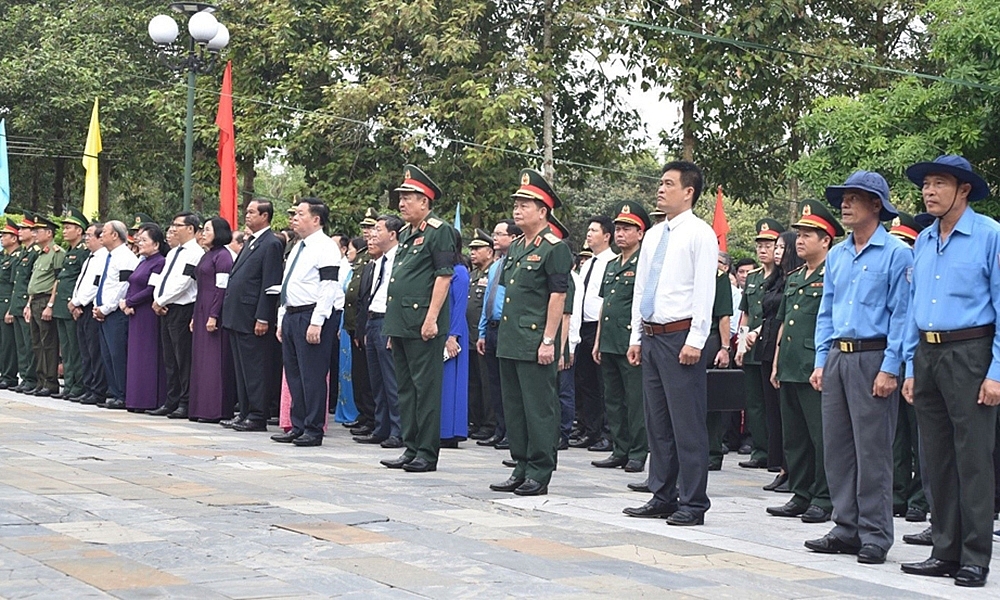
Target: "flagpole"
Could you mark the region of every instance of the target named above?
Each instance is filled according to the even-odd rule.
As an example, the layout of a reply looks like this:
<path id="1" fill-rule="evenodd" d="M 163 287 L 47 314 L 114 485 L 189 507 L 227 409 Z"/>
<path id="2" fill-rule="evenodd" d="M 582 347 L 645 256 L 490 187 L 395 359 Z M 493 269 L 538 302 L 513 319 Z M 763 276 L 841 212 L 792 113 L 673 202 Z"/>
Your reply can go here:
<path id="1" fill-rule="evenodd" d="M 193 130 L 194 122 L 196 73 L 195 69 L 189 69 L 188 77 L 185 149 L 184 178 L 183 199 L 183 208 L 184 212 L 191 211 L 193 186 L 193 157 L 194 135 Z M 192 37 L 191 44 L 191 51 L 193 52 L 194 41 Z"/>

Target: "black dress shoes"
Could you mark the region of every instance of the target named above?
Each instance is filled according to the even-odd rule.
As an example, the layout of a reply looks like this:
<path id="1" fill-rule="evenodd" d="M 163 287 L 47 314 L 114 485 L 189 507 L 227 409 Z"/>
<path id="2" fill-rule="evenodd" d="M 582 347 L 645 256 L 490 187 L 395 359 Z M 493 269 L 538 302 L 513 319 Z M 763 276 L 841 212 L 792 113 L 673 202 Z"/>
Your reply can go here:
<path id="1" fill-rule="evenodd" d="M 791 500 L 779 507 L 768 507 L 766 510 L 768 514 L 780 517 L 798 517 L 804 514 L 809 507 L 807 506 L 802 506 Z"/>
<path id="2" fill-rule="evenodd" d="M 905 514 L 905 520 L 909 522 L 922 522 L 926 521 L 927 517 L 927 512 L 917 508 L 909 508 Z"/>
<path id="3" fill-rule="evenodd" d="M 589 436 L 585 436 L 580 438 L 571 438 L 567 444 L 572 448 L 588 448 L 593 445 L 598 441 L 597 439 Z"/>
<path id="4" fill-rule="evenodd" d="M 67 397 L 65 399 L 71 402 L 78 403 L 82 400 L 88 396 L 85 393 L 80 395 Z"/>
<path id="5" fill-rule="evenodd" d="M 722 467 L 722 463 L 721 462 L 717 462 L 717 463 L 710 462 L 707 469 L 709 471 L 721 471 Z"/>
<path id="6" fill-rule="evenodd" d="M 627 488 L 632 491 L 644 493 L 651 493 L 651 491 L 646 480 L 641 483 L 631 483 L 627 484 Z"/>
<path id="7" fill-rule="evenodd" d="M 459 438 L 449 438 L 447 439 L 441 439 L 439 447 L 443 449 L 459 449 Z"/>
<path id="8" fill-rule="evenodd" d="M 494 491 L 501 492 L 513 492 L 524 483 L 525 479 L 519 479 L 512 476 L 507 480 L 497 484 L 490 484 L 489 488 Z"/>
<path id="9" fill-rule="evenodd" d="M 372 434 L 373 430 L 372 428 L 366 425 L 361 427 L 351 428 L 349 431 L 351 435 L 356 436 L 367 436 Z"/>
<path id="10" fill-rule="evenodd" d="M 487 438 L 479 440 L 475 443 L 480 446 L 493 446 L 501 440 L 501 438 L 495 434 Z"/>
<path id="11" fill-rule="evenodd" d="M 806 511 L 800 516 L 801 520 L 805 523 L 821 523 L 829 521 L 831 518 L 831 511 L 826 510 L 814 505 L 810 505 Z"/>
<path id="12" fill-rule="evenodd" d="M 511 468 L 515 468 L 517 466 L 517 462 L 515 460 L 511 459 L 504 459 L 501 464 L 505 467 Z"/>
<path id="13" fill-rule="evenodd" d="M 405 453 L 396 459 L 384 459 L 380 461 L 380 464 L 389 468 L 396 469 L 401 469 L 405 465 L 413 461 L 415 457 L 409 457 Z"/>
<path id="14" fill-rule="evenodd" d="M 243 432 L 267 432 L 267 426 L 265 421 L 261 421 L 246 419 L 235 424 L 231 427 L 234 431 Z"/>
<path id="15" fill-rule="evenodd" d="M 988 567 L 977 566 L 973 565 L 967 565 L 961 567 L 953 577 L 955 585 L 963 587 L 982 587 L 985 585 L 989 571 Z"/>
<path id="16" fill-rule="evenodd" d="M 938 577 L 950 577 L 955 575 L 961 567 L 958 562 L 950 561 L 943 561 L 932 557 L 924 561 L 917 563 L 905 563 L 901 564 L 901 571 L 909 574 Z"/>
<path id="17" fill-rule="evenodd" d="M 104 400 L 95 395 L 91 394 L 92 395 L 87 395 L 80 400 L 80 405 L 96 405 Z"/>
<path id="18" fill-rule="evenodd" d="M 510 450 L 510 445 L 509 441 L 505 435 L 501 440 L 497 441 L 493 446 L 496 450 Z"/>
<path id="19" fill-rule="evenodd" d="M 704 514 L 696 514 L 686 510 L 679 510 L 666 518 L 667 525 L 680 526 L 689 526 L 704 525 Z"/>
<path id="20" fill-rule="evenodd" d="M 65 396 L 62 391 L 58 390 L 57 390 L 50 394 L 50 398 L 57 399 L 61 399 L 65 398 Z"/>
<path id="21" fill-rule="evenodd" d="M 417 457 L 403 465 L 402 464 L 402 469 L 408 472 L 431 472 L 436 471 L 436 463 L 432 463 L 424 459 Z"/>
<path id="22" fill-rule="evenodd" d="M 127 407 L 123 400 L 118 400 L 110 399 L 105 401 L 103 405 L 104 408 L 118 410 L 123 410 Z"/>
<path id="23" fill-rule="evenodd" d="M 874 544 L 864 544 L 858 552 L 857 555 L 857 562 L 864 564 L 881 564 L 885 563 L 887 551 L 884 549 Z"/>
<path id="24" fill-rule="evenodd" d="M 630 459 L 623 468 L 624 472 L 633 473 L 638 473 L 643 471 L 645 466 L 644 461 L 636 459 Z"/>
<path id="25" fill-rule="evenodd" d="M 403 447 L 403 442 L 399 437 L 391 436 L 380 442 L 380 447 L 390 449 L 395 448 L 399 448 Z"/>
<path id="26" fill-rule="evenodd" d="M 48 389 L 43 388 L 41 389 L 36 390 L 34 395 L 38 397 L 51 397 L 53 393 L 52 391 Z"/>
<path id="27" fill-rule="evenodd" d="M 178 408 L 167 415 L 167 418 L 172 419 L 188 419 L 188 412 L 186 408 Z"/>
<path id="28" fill-rule="evenodd" d="M 218 424 L 223 427 L 232 429 L 236 425 L 243 422 L 243 420 L 239 415 L 231 419 L 221 420 Z"/>
<path id="29" fill-rule="evenodd" d="M 636 508 L 628 507 L 621 511 L 628 516 L 638 518 L 666 518 L 677 512 L 677 507 L 661 503 L 654 500 L 651 500 L 642 506 Z"/>
<path id="30" fill-rule="evenodd" d="M 843 554 L 858 555 L 863 547 L 857 544 L 851 544 L 840 539 L 832 534 L 828 534 L 823 537 L 815 540 L 808 540 L 804 542 L 804 546 L 811 551 L 826 554 Z M 883 560 L 886 552 L 882 551 Z"/>
<path id="31" fill-rule="evenodd" d="M 469 435 L 470 439 L 477 440 L 485 440 L 491 438 L 493 435 L 493 431 L 481 429 Z"/>
<path id="32" fill-rule="evenodd" d="M 291 441 L 296 446 L 303 447 L 322 446 L 323 436 L 304 434 Z"/>
<path id="33" fill-rule="evenodd" d="M 523 496 L 532 496 L 547 495 L 547 486 L 540 483 L 532 479 L 528 478 L 518 487 L 512 492 L 516 495 Z"/>
<path id="34" fill-rule="evenodd" d="M 348 429 L 354 428 L 358 427 L 359 423 L 358 419 L 350 422 L 341 423 L 342 426 Z"/>
<path id="35" fill-rule="evenodd" d="M 788 477 L 787 473 L 779 473 L 771 483 L 762 487 L 763 490 L 768 491 L 774 491 L 781 485 L 788 481 Z"/>
<path id="36" fill-rule="evenodd" d="M 752 460 L 742 461 L 737 464 L 743 468 L 756 469 L 767 468 L 767 459 L 750 459 Z"/>
<path id="37" fill-rule="evenodd" d="M 303 432 L 299 431 L 292 430 L 288 432 L 276 434 L 271 436 L 271 440 L 281 443 L 290 443 L 303 435 Z"/>
<path id="38" fill-rule="evenodd" d="M 588 451 L 597 452 L 607 452 L 613 450 L 613 445 L 607 438 L 602 438 L 587 448 Z"/>
<path id="39" fill-rule="evenodd" d="M 388 439 L 370 434 L 368 435 L 360 436 L 356 436 L 352 438 L 355 442 L 363 444 L 379 444 Z"/>
<path id="40" fill-rule="evenodd" d="M 166 406 L 162 406 L 158 408 L 146 411 L 146 414 L 154 416 L 166 416 L 174 412 Z M 81 403 L 87 403 L 86 401 Z"/>
<path id="41" fill-rule="evenodd" d="M 617 468 L 625 466 L 628 462 L 627 457 L 615 457 L 614 455 L 602 460 L 596 460 L 591 462 L 592 465 L 599 468 Z"/>
<path id="42" fill-rule="evenodd" d="M 911 534 L 903 535 L 902 538 L 903 542 L 912 545 L 933 546 L 932 533 L 932 528 L 928 526 L 925 530 L 917 534 Z"/>
<path id="43" fill-rule="evenodd" d="M 197 418 L 196 422 L 204 424 L 218 424 L 221 420 L 222 419 L 208 418 Z"/>
<path id="44" fill-rule="evenodd" d="M 557 451 L 567 450 L 569 447 L 568 440 L 564 439 L 561 438 L 559 443 L 557 447 Z"/>

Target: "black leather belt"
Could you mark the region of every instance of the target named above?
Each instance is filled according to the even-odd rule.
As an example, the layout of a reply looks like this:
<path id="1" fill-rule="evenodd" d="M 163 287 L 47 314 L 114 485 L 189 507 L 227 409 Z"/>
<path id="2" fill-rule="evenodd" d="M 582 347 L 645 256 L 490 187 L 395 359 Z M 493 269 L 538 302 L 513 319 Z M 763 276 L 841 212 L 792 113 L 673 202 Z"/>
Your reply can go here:
<path id="1" fill-rule="evenodd" d="M 991 324 L 982 326 L 956 330 L 946 331 L 920 331 L 920 339 L 931 344 L 939 344 L 960 341 L 964 341 L 994 336 L 995 330 L 995 325 Z"/>
<path id="2" fill-rule="evenodd" d="M 664 324 L 652 323 L 643 321 L 642 325 L 644 334 L 648 336 L 652 336 L 673 333 L 683 331 L 690 329 L 692 322 L 692 318 L 682 320 Z"/>
<path id="3" fill-rule="evenodd" d="M 842 353 L 853 353 L 871 351 L 879 351 L 887 348 L 887 338 L 881 338 L 853 339 L 847 338 L 834 339 L 834 343 Z"/>
<path id="4" fill-rule="evenodd" d="M 368 319 L 371 320 L 384 319 L 385 317 L 385 313 L 378 313 L 369 311 L 368 314 Z"/>
<path id="5" fill-rule="evenodd" d="M 316 306 L 315 302 L 311 304 L 294 307 L 290 306 L 285 309 L 287 314 L 294 314 L 308 311 L 312 311 Z"/>
<path id="6" fill-rule="evenodd" d="M 487 321 L 487 327 L 491 329 L 495 329 L 499 327 L 500 321 L 498 320 L 489 320 L 491 321 Z"/>

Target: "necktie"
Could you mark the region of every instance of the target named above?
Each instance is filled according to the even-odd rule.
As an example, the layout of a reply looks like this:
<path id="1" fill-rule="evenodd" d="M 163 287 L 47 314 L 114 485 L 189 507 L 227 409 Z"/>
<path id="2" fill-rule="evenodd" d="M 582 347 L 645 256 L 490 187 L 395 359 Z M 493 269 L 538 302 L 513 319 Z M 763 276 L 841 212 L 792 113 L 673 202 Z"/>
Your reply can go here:
<path id="1" fill-rule="evenodd" d="M 169 265 L 167 270 L 162 279 L 159 292 L 157 296 L 158 298 L 162 296 L 165 290 L 165 285 L 168 279 L 170 274 L 176 263 L 180 253 L 183 249 L 183 246 L 178 246 L 174 255 Z"/>
<path id="2" fill-rule="evenodd" d="M 74 289 L 73 296 L 76 296 L 80 286 L 86 275 L 88 267 L 90 262 L 93 257 L 93 253 L 91 253 L 85 262 L 83 267 L 81 271 L 81 276 L 79 276 Z"/>
<path id="3" fill-rule="evenodd" d="M 107 257 L 99 283 L 96 298 L 97 303 L 99 306 L 103 305 L 102 292 L 103 294 L 103 288 L 108 272 L 111 259 L 111 254 L 109 253 Z"/>
<path id="4" fill-rule="evenodd" d="M 505 257 L 499 257 L 496 262 L 498 266 L 493 278 L 489 283 L 489 288 L 487 294 L 487 314 L 488 320 L 494 320 L 494 305 L 498 288 L 499 281 L 502 276 L 502 263 Z"/>
<path id="5" fill-rule="evenodd" d="M 372 293 L 372 298 L 376 295 L 381 286 L 383 280 L 385 269 L 385 265 L 387 258 L 384 254 L 380 261 L 380 267 L 374 290 Z"/>
<path id="6" fill-rule="evenodd" d="M 305 246 L 304 241 L 300 241 L 298 247 L 298 248 L 283 282 L 280 293 L 280 299 L 281 305 L 286 305 L 286 295 L 288 283 Z"/>
<path id="7" fill-rule="evenodd" d="M 648 321 L 652 318 L 655 308 L 655 301 L 656 293 L 665 257 L 670 230 L 668 224 L 664 223 L 661 237 L 654 251 L 650 266 L 650 270 L 647 276 L 640 305 L 640 313 L 643 319 Z"/>

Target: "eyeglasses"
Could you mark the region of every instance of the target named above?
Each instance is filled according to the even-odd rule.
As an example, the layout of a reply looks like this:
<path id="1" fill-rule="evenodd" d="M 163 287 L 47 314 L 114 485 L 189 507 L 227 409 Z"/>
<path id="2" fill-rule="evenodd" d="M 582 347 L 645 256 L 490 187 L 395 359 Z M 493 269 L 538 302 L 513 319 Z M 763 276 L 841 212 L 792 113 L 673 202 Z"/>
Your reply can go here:
<path id="1" fill-rule="evenodd" d="M 179 222 L 172 222 L 169 226 L 169 228 L 179 228 L 183 227 L 188 226 L 186 223 L 182 222 L 178 223 Z"/>

